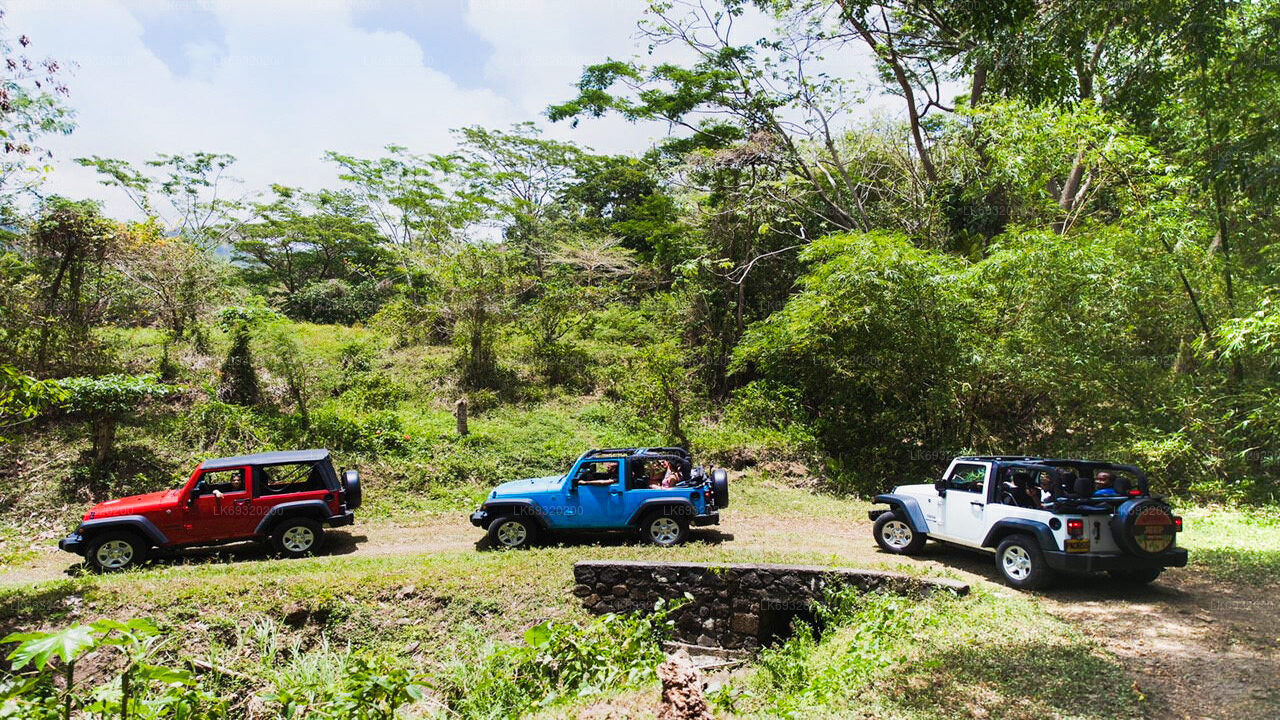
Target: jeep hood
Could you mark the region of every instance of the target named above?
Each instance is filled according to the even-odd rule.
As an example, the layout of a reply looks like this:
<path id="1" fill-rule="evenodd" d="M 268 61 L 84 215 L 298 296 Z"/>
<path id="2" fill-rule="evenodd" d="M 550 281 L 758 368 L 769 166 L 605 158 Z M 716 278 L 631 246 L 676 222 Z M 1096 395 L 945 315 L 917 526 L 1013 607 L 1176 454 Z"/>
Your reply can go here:
<path id="1" fill-rule="evenodd" d="M 164 491 L 120 498 L 97 504 L 86 513 L 85 520 L 126 515 L 139 514 L 177 507 L 180 490 L 172 489 Z"/>
<path id="2" fill-rule="evenodd" d="M 489 499 L 505 497 L 521 497 L 531 494 L 553 492 L 560 490 L 563 484 L 564 478 L 562 474 L 542 477 L 512 481 L 500 484 L 491 492 Z"/>

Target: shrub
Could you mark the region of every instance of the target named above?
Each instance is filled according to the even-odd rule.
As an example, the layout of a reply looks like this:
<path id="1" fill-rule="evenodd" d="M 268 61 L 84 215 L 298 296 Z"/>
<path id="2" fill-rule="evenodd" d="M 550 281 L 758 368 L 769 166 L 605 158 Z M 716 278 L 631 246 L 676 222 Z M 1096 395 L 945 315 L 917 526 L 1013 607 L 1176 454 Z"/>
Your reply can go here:
<path id="1" fill-rule="evenodd" d="M 441 681 L 438 690 L 453 711 L 465 717 L 513 717 L 535 708 L 549 706 L 563 699 L 589 695 L 650 680 L 665 656 L 660 644 L 674 626 L 668 615 L 677 605 L 660 606 L 651 614 L 603 615 L 584 627 L 551 621 L 535 626 L 526 632 L 524 645 L 506 647 L 493 652 L 474 665 L 454 665 Z"/>
<path id="2" fill-rule="evenodd" d="M 284 304 L 285 312 L 293 319 L 317 323 L 350 325 L 366 321 L 377 313 L 384 298 L 384 293 L 375 282 L 369 281 L 353 284 L 340 279 L 329 279 L 309 282 L 299 290 L 286 298 Z"/>

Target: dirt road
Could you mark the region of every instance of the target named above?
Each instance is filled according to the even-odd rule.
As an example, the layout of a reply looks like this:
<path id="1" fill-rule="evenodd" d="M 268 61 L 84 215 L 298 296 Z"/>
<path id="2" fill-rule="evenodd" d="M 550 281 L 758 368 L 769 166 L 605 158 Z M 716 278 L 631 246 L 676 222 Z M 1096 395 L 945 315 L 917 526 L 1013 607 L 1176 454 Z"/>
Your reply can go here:
<path id="1" fill-rule="evenodd" d="M 1047 611 L 1074 624 L 1123 661 L 1139 690 L 1150 697 L 1151 717 L 1164 719 L 1276 720 L 1280 714 L 1280 587 L 1259 588 L 1216 582 L 1194 569 L 1173 569 L 1148 588 L 1119 587 L 1104 578 L 1074 578 L 1036 596 Z M 851 566 L 873 566 L 901 560 L 881 553 L 870 538 L 870 523 L 857 517 L 834 523 L 829 519 L 738 515 L 727 519 L 716 538 L 729 553 L 800 548 Z M 355 552 L 361 555 L 406 555 L 472 551 L 483 534 L 455 517 L 437 517 L 413 525 L 393 524 L 358 525 L 349 533 L 335 533 L 337 553 Z M 973 584 L 984 583 L 1000 592 L 1016 592 L 999 585 L 990 557 L 956 549 L 932 546 L 925 555 L 905 561 L 955 573 Z M 65 579 L 76 571 L 68 554 L 50 550 L 21 565 L 0 571 L 0 587 Z M 253 556 L 256 550 L 207 550 L 206 554 Z"/>

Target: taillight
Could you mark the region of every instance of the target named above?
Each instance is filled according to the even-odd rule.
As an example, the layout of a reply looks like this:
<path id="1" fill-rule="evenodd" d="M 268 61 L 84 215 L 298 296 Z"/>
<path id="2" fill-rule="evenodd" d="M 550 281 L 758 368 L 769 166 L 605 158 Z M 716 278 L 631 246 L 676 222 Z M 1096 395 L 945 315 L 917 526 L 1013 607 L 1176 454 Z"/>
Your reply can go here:
<path id="1" fill-rule="evenodd" d="M 1173 519 L 1174 529 L 1175 532 L 1181 532 L 1183 529 L 1183 519 L 1176 515 Z"/>
<path id="2" fill-rule="evenodd" d="M 1072 537 L 1080 537 L 1083 535 L 1084 527 L 1084 523 L 1082 519 L 1068 519 L 1066 524 L 1067 526 L 1068 535 Z"/>
<path id="3" fill-rule="evenodd" d="M 1131 497 L 1139 497 L 1142 495 L 1142 491 L 1137 488 L 1133 488 L 1128 491 L 1128 495 Z"/>

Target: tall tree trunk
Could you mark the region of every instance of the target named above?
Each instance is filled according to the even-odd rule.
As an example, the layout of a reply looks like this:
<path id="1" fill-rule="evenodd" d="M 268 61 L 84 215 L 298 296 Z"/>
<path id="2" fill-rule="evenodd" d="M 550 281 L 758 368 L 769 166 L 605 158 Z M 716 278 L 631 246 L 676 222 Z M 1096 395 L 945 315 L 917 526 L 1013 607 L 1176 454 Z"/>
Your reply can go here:
<path id="1" fill-rule="evenodd" d="M 936 181 L 937 173 L 924 137 L 914 89 L 898 55 L 891 42 L 880 42 L 865 21 L 855 16 L 851 9 L 849 0 L 839 0 L 844 18 L 880 60 L 886 63 L 890 68 L 905 100 L 912 138 L 927 180 L 931 183 Z"/>

